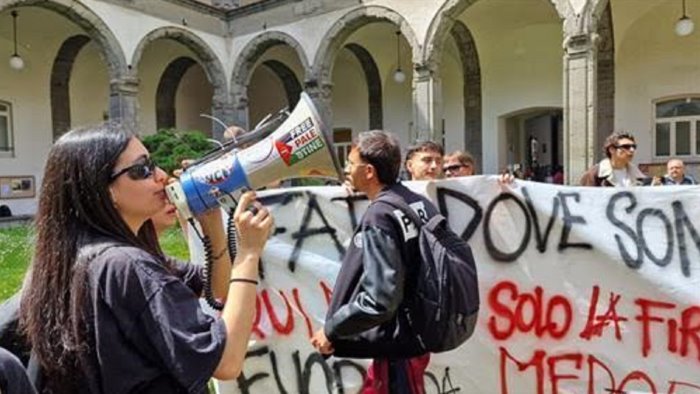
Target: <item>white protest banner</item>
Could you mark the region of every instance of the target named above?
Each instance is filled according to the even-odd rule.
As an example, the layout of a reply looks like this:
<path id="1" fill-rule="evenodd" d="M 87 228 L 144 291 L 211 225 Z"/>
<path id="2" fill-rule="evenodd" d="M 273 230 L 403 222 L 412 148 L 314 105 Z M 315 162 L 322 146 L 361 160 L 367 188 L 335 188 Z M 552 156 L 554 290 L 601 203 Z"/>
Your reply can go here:
<path id="1" fill-rule="evenodd" d="M 476 258 L 480 283 L 481 307 L 476 332 L 469 341 L 454 351 L 433 356 L 426 377 L 427 393 L 632 393 L 700 393 L 700 187 L 654 187 L 625 189 L 568 187 L 518 181 L 511 187 L 501 187 L 493 177 L 470 177 L 453 180 L 406 183 L 409 187 L 433 200 L 455 231 L 469 241 Z M 235 381 L 217 383 L 220 393 L 353 393 L 359 390 L 369 360 L 324 359 L 308 344 L 311 334 L 322 326 L 335 277 L 346 246 L 369 201 L 362 196 L 350 196 L 340 187 L 275 190 L 260 195 L 275 217 L 276 231 L 263 256 L 264 278 L 258 296 L 257 317 L 242 375 Z"/>

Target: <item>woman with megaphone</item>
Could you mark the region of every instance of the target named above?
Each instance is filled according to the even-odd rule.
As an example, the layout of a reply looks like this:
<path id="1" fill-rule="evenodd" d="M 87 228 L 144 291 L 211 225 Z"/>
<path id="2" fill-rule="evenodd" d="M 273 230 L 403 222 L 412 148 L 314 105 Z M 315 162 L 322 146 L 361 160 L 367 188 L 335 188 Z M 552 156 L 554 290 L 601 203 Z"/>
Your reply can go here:
<path id="1" fill-rule="evenodd" d="M 167 204 L 165 189 L 167 175 L 153 164 L 145 147 L 132 133 L 115 123 L 75 130 L 63 135 L 50 150 L 45 170 L 36 219 L 36 248 L 22 299 L 22 323 L 41 366 L 43 391 L 55 393 L 206 392 L 209 378 L 232 379 L 240 374 L 254 318 L 259 257 L 272 228 L 272 216 L 255 199 L 255 193 L 244 193 L 233 216 L 238 231 L 237 252 L 232 265 L 218 208 L 198 215 L 203 233 L 209 237 L 213 249 L 217 273 L 214 289 L 217 298 L 227 300 L 220 317 L 215 318 L 203 313 L 197 298 L 202 288 L 202 267 L 177 262 L 165 257 L 158 244 L 151 218 Z"/>

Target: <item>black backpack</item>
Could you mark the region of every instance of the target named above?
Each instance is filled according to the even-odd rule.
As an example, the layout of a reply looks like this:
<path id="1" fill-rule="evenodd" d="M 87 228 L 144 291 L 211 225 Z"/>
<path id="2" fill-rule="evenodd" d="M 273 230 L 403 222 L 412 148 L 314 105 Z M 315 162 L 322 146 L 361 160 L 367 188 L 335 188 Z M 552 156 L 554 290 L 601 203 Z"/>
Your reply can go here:
<path id="1" fill-rule="evenodd" d="M 455 349 L 467 340 L 474 332 L 480 303 L 476 266 L 470 246 L 449 228 L 447 219 L 438 213 L 424 224 L 416 212 L 401 198 L 391 195 L 385 195 L 381 200 L 407 214 L 419 230 L 419 248 L 421 256 L 421 263 L 418 270 L 416 286 L 413 292 L 414 297 L 405 310 L 408 321 L 425 351 L 435 353 Z"/>

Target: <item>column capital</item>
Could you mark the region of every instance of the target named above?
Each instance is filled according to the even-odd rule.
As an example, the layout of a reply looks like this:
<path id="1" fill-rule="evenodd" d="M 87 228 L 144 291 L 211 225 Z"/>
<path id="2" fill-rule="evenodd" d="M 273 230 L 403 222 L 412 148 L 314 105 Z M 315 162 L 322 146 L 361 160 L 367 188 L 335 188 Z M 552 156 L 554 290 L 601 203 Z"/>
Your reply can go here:
<path id="1" fill-rule="evenodd" d="M 304 89 L 315 104 L 324 124 L 331 130 L 333 125 L 332 116 L 332 83 L 331 83 L 324 79 L 311 78 L 304 81 Z"/>
<path id="2" fill-rule="evenodd" d="M 304 88 L 307 93 L 312 97 L 316 98 L 316 97 L 324 99 L 330 99 L 333 85 L 330 82 L 317 79 L 309 79 L 304 82 Z"/>
<path id="3" fill-rule="evenodd" d="M 125 76 L 117 79 L 112 79 L 110 82 L 110 90 L 113 94 L 116 93 L 127 95 L 135 95 L 138 93 L 139 85 L 139 80 L 137 77 L 129 76 Z"/>
<path id="4" fill-rule="evenodd" d="M 413 77 L 415 81 L 422 82 L 427 81 L 438 76 L 438 68 L 435 64 L 431 63 L 415 63 L 413 66 L 414 75 Z"/>
<path id="5" fill-rule="evenodd" d="M 589 33 L 585 34 L 579 34 L 567 36 L 564 38 L 563 47 L 567 55 L 572 56 L 586 54 L 596 50 L 600 42 L 600 36 L 596 33 Z"/>

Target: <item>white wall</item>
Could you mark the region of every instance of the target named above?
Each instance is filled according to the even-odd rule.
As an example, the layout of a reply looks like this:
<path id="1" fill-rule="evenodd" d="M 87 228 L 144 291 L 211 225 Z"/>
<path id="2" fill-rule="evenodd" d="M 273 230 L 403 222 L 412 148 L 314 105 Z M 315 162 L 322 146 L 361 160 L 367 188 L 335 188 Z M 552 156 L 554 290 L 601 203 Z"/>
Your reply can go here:
<path id="1" fill-rule="evenodd" d="M 275 114 L 281 109 L 288 106 L 287 100 L 283 85 L 279 78 L 271 71 L 265 67 L 257 67 L 253 73 L 250 82 L 250 86 L 248 94 L 249 106 L 249 126 L 251 129 L 268 114 Z"/>
<path id="2" fill-rule="evenodd" d="M 138 120 L 140 133 L 149 134 L 156 132 L 156 95 L 159 82 L 164 71 L 169 64 L 178 57 L 186 56 L 196 60 L 196 58 L 192 52 L 182 44 L 171 40 L 162 39 L 151 42 L 149 46 L 145 48 L 139 64 L 134 66 L 138 68 L 139 86 L 138 98 L 139 108 Z M 184 98 L 179 88 L 176 103 L 181 108 Z M 212 125 L 208 122 L 207 127 L 202 131 L 210 131 Z M 207 87 L 202 89 L 207 89 L 211 91 L 211 86 L 207 83 Z M 195 97 L 200 96 L 200 92 L 196 90 Z M 211 101 L 211 96 L 209 96 L 209 104 Z"/>
<path id="3" fill-rule="evenodd" d="M 213 86 L 208 81 L 204 70 L 198 63 L 189 68 L 183 77 L 178 87 L 175 103 L 176 113 L 176 127 L 181 130 L 197 130 L 211 136 L 212 122 L 210 119 L 200 116 L 200 114 L 211 115 L 212 109 Z"/>
<path id="4" fill-rule="evenodd" d="M 376 64 L 382 85 L 382 100 L 383 128 L 396 133 L 404 147 L 411 143 L 412 99 L 411 83 L 412 79 L 412 54 L 411 49 L 403 35 L 399 37 L 401 68 L 406 76 L 406 80 L 400 84 L 394 81 L 393 75 L 397 67 L 397 47 L 396 26 L 386 22 L 379 22 L 366 25 L 356 31 L 347 38 L 346 43 L 354 42 L 360 45 L 368 51 Z M 363 119 L 364 123 L 358 130 L 362 131 L 367 129 L 369 125 L 368 103 L 366 93 L 363 93 L 359 98 L 362 109 L 356 110 L 350 105 L 342 107 L 345 118 L 357 117 Z M 334 81 L 342 78 L 339 71 L 344 58 L 339 56 L 334 65 L 333 75 Z M 334 88 L 334 97 L 345 96 L 344 91 L 340 86 Z M 358 63 L 357 68 L 360 72 L 362 84 L 366 92 L 366 85 L 364 75 Z M 363 118 L 366 113 L 368 118 Z M 334 121 L 336 114 L 334 109 Z"/>
<path id="5" fill-rule="evenodd" d="M 134 11 L 109 2 L 98 0 L 82 0 L 82 2 L 100 17 L 109 27 L 121 46 L 126 58 L 127 63 L 131 63 L 136 49 L 143 38 L 150 32 L 162 27 L 171 26 L 178 27 L 188 31 L 201 38 L 219 59 L 224 67 L 226 76 L 230 75 L 232 67 L 225 62 L 230 53 L 228 42 L 225 36 L 226 30 L 225 22 L 215 17 L 199 13 L 173 4 L 163 3 L 150 5 L 156 9 L 148 9 L 151 13 L 162 7 L 164 13 L 179 15 L 177 20 L 173 22 L 145 13 Z M 216 33 L 216 34 L 196 29 L 197 24 Z M 189 22 L 185 25 L 181 22 L 183 18 Z"/>
<path id="6" fill-rule="evenodd" d="M 92 40 L 83 47 L 76 58 L 70 78 L 70 91 L 71 124 L 72 128 L 85 125 L 99 124 L 108 116 L 109 96 L 109 79 L 107 67 L 100 55 L 98 47 Z"/>
<path id="7" fill-rule="evenodd" d="M 38 195 L 42 179 L 44 163 L 52 142 L 52 130 L 49 91 L 50 75 L 55 55 L 63 41 L 70 36 L 80 33 L 80 29 L 55 13 L 34 7 L 20 8 L 18 32 L 20 45 L 19 52 L 25 61 L 25 68 L 18 72 L 10 68 L 5 58 L 0 63 L 0 100 L 11 102 L 14 119 L 14 135 L 15 155 L 11 158 L 0 158 L 0 176 L 34 176 Z M 12 53 L 11 29 L 11 18 L 7 9 L 0 14 L 0 53 L 8 54 Z M 26 199 L 0 200 L 0 204 L 7 204 L 14 214 L 27 214 L 34 213 L 36 206 L 36 198 Z M 41 25 L 41 29 L 31 27 Z"/>
<path id="8" fill-rule="evenodd" d="M 264 61 L 271 60 L 275 60 L 281 62 L 293 72 L 302 89 L 304 82 L 304 68 L 295 50 L 287 45 L 276 45 L 265 52 L 256 62 L 252 69 L 253 70 L 248 87 L 249 121 L 249 127 L 252 128 L 261 120 L 269 114 L 275 114 L 282 109 L 291 105 L 287 100 L 287 96 L 282 82 L 277 75 L 265 66 L 261 66 Z M 294 108 L 289 108 L 290 112 Z"/>
<path id="9" fill-rule="evenodd" d="M 697 27 L 700 22 L 695 16 L 696 28 L 692 35 L 685 37 L 676 36 L 673 29 L 680 12 L 680 2 L 672 1 L 657 1 L 652 3 L 653 7 L 644 8 L 640 15 L 636 7 L 636 2 L 628 0 L 621 1 L 617 0 L 612 3 L 613 7 L 613 15 L 620 15 L 621 25 L 627 27 L 615 31 L 617 44 L 616 53 L 616 104 L 615 129 L 630 131 L 635 134 L 639 146 L 635 160 L 640 163 L 664 162 L 665 159 L 654 160 L 653 155 L 654 110 L 652 102 L 657 99 L 673 95 L 690 94 L 700 94 L 700 32 Z M 689 15 L 700 16 L 700 2 L 693 0 L 687 2 Z M 631 15 L 637 17 L 631 21 L 626 19 Z"/>
<path id="10" fill-rule="evenodd" d="M 466 10 L 460 18 L 470 29 L 475 39 L 481 65 L 482 79 L 482 131 L 483 135 L 484 173 L 495 173 L 506 164 L 505 129 L 503 125 L 499 128 L 499 117 L 523 109 L 537 107 L 562 107 L 562 39 L 562 26 L 555 9 L 548 0 L 524 0 L 515 2 L 507 0 L 478 1 Z"/>
<path id="11" fill-rule="evenodd" d="M 465 130 L 464 97 L 462 64 L 455 41 L 451 37 L 446 43 L 441 63 L 440 76 L 442 80 L 442 95 L 444 127 L 445 132 L 444 137 L 446 153 L 456 150 L 476 151 L 477 147 L 465 146 Z"/>
<path id="12" fill-rule="evenodd" d="M 355 56 L 349 50 L 343 49 L 337 56 L 333 72 L 333 91 L 332 98 L 333 128 L 348 128 L 352 130 L 354 136 L 359 132 L 364 131 L 369 129 L 369 119 L 368 90 L 364 72 Z"/>

